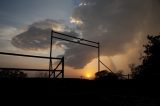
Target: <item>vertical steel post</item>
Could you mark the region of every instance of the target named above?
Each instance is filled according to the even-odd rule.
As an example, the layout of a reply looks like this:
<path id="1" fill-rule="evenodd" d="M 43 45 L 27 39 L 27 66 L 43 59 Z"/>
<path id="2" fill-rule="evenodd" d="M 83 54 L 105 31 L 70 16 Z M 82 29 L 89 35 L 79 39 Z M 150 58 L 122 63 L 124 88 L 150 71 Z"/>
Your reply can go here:
<path id="1" fill-rule="evenodd" d="M 53 31 L 51 31 L 51 42 L 50 42 L 50 62 L 49 62 L 49 78 L 51 77 L 51 70 L 52 70 L 52 35 L 53 35 Z M 54 73 L 54 74 L 56 74 Z M 55 76 L 55 75 L 54 76 Z"/>
<path id="2" fill-rule="evenodd" d="M 98 41 L 98 73 L 100 70 L 100 43 Z"/>
<path id="3" fill-rule="evenodd" d="M 62 78 L 64 78 L 64 57 L 62 57 Z"/>

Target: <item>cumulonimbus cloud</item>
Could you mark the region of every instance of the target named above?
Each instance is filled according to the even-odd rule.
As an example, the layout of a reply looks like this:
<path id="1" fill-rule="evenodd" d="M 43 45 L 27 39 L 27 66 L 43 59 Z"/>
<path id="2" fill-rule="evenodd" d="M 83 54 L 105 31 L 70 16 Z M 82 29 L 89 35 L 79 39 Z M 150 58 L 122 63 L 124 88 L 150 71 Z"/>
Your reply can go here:
<path id="1" fill-rule="evenodd" d="M 81 0 L 82 4 L 86 5 L 79 5 L 74 9 L 73 13 L 72 18 L 81 20 L 81 24 L 78 24 L 77 29 L 80 30 L 84 38 L 95 41 L 99 41 L 101 45 L 101 55 L 106 56 L 113 56 L 119 54 L 126 53 L 127 49 L 133 47 L 132 43 L 136 40 L 142 40 L 138 38 L 144 38 L 148 34 L 159 33 L 160 25 L 160 16 L 159 12 L 160 8 L 160 4 L 159 0 L 153 0 L 155 1 L 149 0 Z M 12 40 L 12 44 L 18 48 L 35 50 L 38 49 L 44 49 L 49 47 L 50 37 L 50 27 L 52 26 L 59 31 L 73 35 L 78 36 L 74 31 L 68 31 L 68 27 L 59 22 L 51 20 L 46 20 L 44 21 L 36 22 L 29 26 L 28 30 L 16 36 Z M 66 61 L 65 59 L 67 65 L 76 68 L 82 68 L 93 59 L 97 57 L 97 50 L 91 48 L 87 48 L 69 43 L 60 42 L 59 44 L 66 45 L 68 49 L 65 50 L 65 55 Z M 126 48 L 126 44 L 127 46 L 129 48 Z M 141 46 L 143 45 L 138 45 Z"/>
<path id="2" fill-rule="evenodd" d="M 56 20 L 47 19 L 45 20 L 33 23 L 32 25 L 28 26 L 28 30 L 24 32 L 19 34 L 16 36 L 12 38 L 12 42 L 11 42 L 15 47 L 28 50 L 32 50 L 45 49 L 49 48 L 51 36 L 51 31 L 52 29 L 59 32 L 63 32 L 71 34 L 77 35 L 74 31 L 70 31 L 67 26 L 65 26 L 62 22 L 54 21 Z M 59 44 L 60 46 L 60 43 L 56 42 L 58 40 L 54 39 L 53 38 L 53 43 L 58 45 Z"/>
<path id="3" fill-rule="evenodd" d="M 106 56 L 113 56 L 118 54 L 122 54 L 126 52 L 133 47 L 136 47 L 141 48 L 145 37 L 149 34 L 154 34 L 159 33 L 160 25 L 160 20 L 159 22 L 160 16 L 159 12 L 160 8 L 160 4 L 159 0 L 151 1 L 153 0 L 140 0 L 142 1 L 136 0 L 81 0 L 81 4 L 86 4 L 84 5 L 78 5 L 75 9 L 72 17 L 76 19 L 80 19 L 83 23 L 82 25 L 78 25 L 78 28 L 81 29 L 84 38 L 96 41 L 99 41 L 101 45 L 101 55 Z M 96 53 L 98 51 L 94 50 L 95 51 L 89 50 L 91 51 L 78 52 L 74 54 L 76 58 L 72 58 L 72 62 L 73 61 L 73 59 L 77 66 L 83 66 L 83 65 L 88 63 L 89 61 L 97 56 Z M 69 57 L 71 51 L 75 52 L 75 48 L 74 48 L 69 51 L 66 51 L 66 53 Z M 78 58 L 80 54 L 84 53 L 85 55 L 79 58 Z M 82 51 L 84 50 L 80 48 L 76 51 Z M 135 41 L 139 43 L 135 46 Z M 86 61 L 84 61 L 86 57 L 87 57 Z M 80 63 L 85 63 L 83 64 L 78 64 Z M 90 55 L 90 54 L 94 54 L 95 55 Z"/>

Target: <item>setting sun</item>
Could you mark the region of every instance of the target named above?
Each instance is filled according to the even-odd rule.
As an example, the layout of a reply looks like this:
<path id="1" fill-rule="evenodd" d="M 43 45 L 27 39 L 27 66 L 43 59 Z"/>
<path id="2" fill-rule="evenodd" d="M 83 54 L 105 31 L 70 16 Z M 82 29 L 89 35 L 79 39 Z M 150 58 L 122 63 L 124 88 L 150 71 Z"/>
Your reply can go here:
<path id="1" fill-rule="evenodd" d="M 91 78 L 91 74 L 89 73 L 87 73 L 86 76 L 87 78 Z"/>

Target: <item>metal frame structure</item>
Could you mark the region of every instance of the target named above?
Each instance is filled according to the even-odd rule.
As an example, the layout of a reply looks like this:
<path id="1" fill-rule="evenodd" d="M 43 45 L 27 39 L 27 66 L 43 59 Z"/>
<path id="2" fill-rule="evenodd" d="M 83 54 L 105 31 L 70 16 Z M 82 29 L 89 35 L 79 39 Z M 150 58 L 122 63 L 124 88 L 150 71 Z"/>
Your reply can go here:
<path id="1" fill-rule="evenodd" d="M 12 53 L 0 52 L 0 54 L 5 55 L 10 55 L 14 56 L 27 57 L 36 58 L 47 59 L 52 60 L 52 59 L 56 60 L 60 60 L 60 61 L 57 66 L 53 69 L 53 66 L 52 68 L 48 70 L 49 69 L 37 69 L 23 68 L 7 68 L 1 67 L 0 69 L 2 70 L 11 71 L 15 70 L 30 71 L 49 71 L 49 78 L 56 78 L 60 76 L 60 74 L 62 74 L 62 78 L 64 78 L 64 57 L 60 58 L 47 57 L 43 56 L 38 56 L 30 55 L 20 54 Z M 52 74 L 54 72 L 60 72 L 58 74 L 53 76 Z M 59 64 L 62 64 L 62 69 L 60 70 L 57 68 L 61 65 Z M 52 64 L 49 64 L 50 68 L 51 66 L 50 65 Z M 52 73 L 50 73 L 51 71 Z"/>
<path id="2" fill-rule="evenodd" d="M 52 58 L 52 50 L 53 40 L 52 39 L 53 31 L 51 31 L 51 35 L 50 48 L 50 57 L 49 61 L 50 59 L 49 64 L 49 78 L 54 77 L 52 78 L 57 78 L 61 75 L 62 78 L 64 78 L 64 58 L 63 56 L 60 62 L 59 62 L 55 69 L 54 70 L 52 64 L 53 66 Z M 57 72 L 57 68 L 58 68 L 61 63 L 62 65 L 62 69 L 58 74 Z"/>
<path id="3" fill-rule="evenodd" d="M 110 68 L 107 67 L 100 59 L 100 43 L 98 42 L 93 41 L 85 39 L 84 39 L 77 37 L 71 36 L 63 33 L 57 32 L 52 30 L 51 33 L 51 46 L 52 46 L 52 38 L 54 38 L 66 41 L 78 44 L 91 47 L 96 48 L 97 48 L 97 52 L 98 66 L 98 73 L 100 70 L 100 64 L 104 65 L 109 71 L 113 73 Z M 53 35 L 54 33 L 57 34 L 70 38 L 77 40 L 77 41 L 65 39 L 66 38 L 58 37 Z M 52 49 L 53 48 L 51 47 L 50 56 L 51 58 Z"/>
<path id="4" fill-rule="evenodd" d="M 0 52 L 0 54 L 5 55 L 11 55 L 16 56 L 27 57 L 38 58 L 49 59 L 49 70 L 45 69 L 33 69 L 17 68 L 0 68 L 0 69 L 9 70 L 16 70 L 31 71 L 49 71 L 49 78 L 57 78 L 61 75 L 62 78 L 64 78 L 64 57 L 60 58 L 53 58 L 52 56 L 52 52 L 53 38 L 54 38 L 70 42 L 86 46 L 96 48 L 98 53 L 97 55 L 98 63 L 98 73 L 100 70 L 100 64 L 104 65 L 109 71 L 113 73 L 111 69 L 106 66 L 100 59 L 100 44 L 99 42 L 95 42 L 90 40 L 84 39 L 77 37 L 72 36 L 58 32 L 51 30 L 51 34 L 50 49 L 50 56 L 48 57 L 40 56 L 28 55 L 22 54 L 10 53 Z M 52 61 L 53 59 L 60 60 L 60 61 L 57 66 L 53 69 L 53 63 Z M 74 39 L 73 40 L 69 40 L 61 37 L 57 37 L 53 35 L 54 33 L 57 34 L 59 34 L 66 37 Z M 58 70 L 58 68 L 61 64 L 62 66 L 61 70 Z M 73 41 L 76 40 L 78 41 Z"/>

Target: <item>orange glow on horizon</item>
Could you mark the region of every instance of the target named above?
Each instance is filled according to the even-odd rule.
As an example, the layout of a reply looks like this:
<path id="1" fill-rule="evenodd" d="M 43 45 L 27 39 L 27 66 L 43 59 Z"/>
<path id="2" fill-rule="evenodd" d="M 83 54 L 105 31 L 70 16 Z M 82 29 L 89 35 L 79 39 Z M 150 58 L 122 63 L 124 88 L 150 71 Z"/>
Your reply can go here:
<path id="1" fill-rule="evenodd" d="M 87 73 L 86 76 L 87 78 L 91 78 L 91 74 L 89 73 Z"/>

